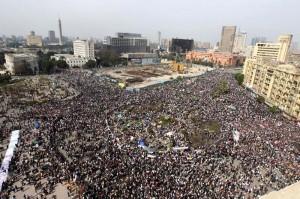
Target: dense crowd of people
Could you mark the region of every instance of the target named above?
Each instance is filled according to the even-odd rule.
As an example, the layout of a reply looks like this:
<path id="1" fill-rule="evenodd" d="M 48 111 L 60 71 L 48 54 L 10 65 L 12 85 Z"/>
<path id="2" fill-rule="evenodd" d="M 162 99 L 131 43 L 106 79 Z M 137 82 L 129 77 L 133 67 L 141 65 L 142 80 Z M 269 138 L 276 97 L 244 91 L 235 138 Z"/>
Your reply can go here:
<path id="1" fill-rule="evenodd" d="M 106 77 L 74 70 L 59 74 L 57 78 L 66 81 L 81 94 L 69 100 L 52 100 L 44 104 L 36 105 L 18 118 L 21 135 L 17 149 L 10 166 L 10 175 L 2 190 L 2 199 L 10 196 L 26 185 L 34 185 L 41 198 L 51 193 L 58 183 L 71 182 L 76 184 L 80 196 L 87 199 L 108 198 L 250 198 L 256 198 L 273 190 L 278 190 L 300 180 L 299 138 L 300 126 L 296 121 L 286 119 L 281 113 L 270 113 L 266 104 L 258 103 L 255 96 L 248 90 L 238 85 L 232 74 L 217 70 L 208 72 L 202 76 L 173 81 L 134 91 L 123 89 Z M 198 144 L 191 138 L 198 133 L 210 134 L 202 125 L 211 121 L 217 122 L 220 127 L 218 131 L 211 134 L 209 142 Z M 215 98 L 212 94 L 213 90 L 220 81 L 228 82 L 230 92 Z M 141 140 L 155 151 L 150 153 L 136 144 Z M 234 129 L 240 133 L 239 141 L 235 142 L 232 135 Z M 15 129 L 2 127 L 1 131 L 8 133 Z M 175 147 L 188 147 L 188 150 L 171 150 Z M 40 124 L 40 128 L 32 128 L 37 120 Z M 168 118 L 167 122 L 162 123 L 161 118 Z M 21 187 L 16 186 L 16 182 L 21 182 Z"/>

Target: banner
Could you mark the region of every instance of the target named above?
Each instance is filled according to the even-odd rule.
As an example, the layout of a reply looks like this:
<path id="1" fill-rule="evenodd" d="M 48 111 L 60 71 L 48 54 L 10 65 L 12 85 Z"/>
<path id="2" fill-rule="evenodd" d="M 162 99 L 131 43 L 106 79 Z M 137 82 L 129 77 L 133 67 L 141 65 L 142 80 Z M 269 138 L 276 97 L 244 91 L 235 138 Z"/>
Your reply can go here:
<path id="1" fill-rule="evenodd" d="M 234 130 L 233 133 L 233 138 L 235 142 L 238 142 L 239 141 L 240 133 L 236 130 Z"/>
<path id="2" fill-rule="evenodd" d="M 16 131 L 12 131 L 10 142 L 3 160 L 2 163 L 0 170 L 0 191 L 2 190 L 2 186 L 5 181 L 6 181 L 8 173 L 9 165 L 13 156 L 14 151 L 16 147 L 17 142 L 18 144 L 19 134 L 20 130 L 14 130 Z"/>

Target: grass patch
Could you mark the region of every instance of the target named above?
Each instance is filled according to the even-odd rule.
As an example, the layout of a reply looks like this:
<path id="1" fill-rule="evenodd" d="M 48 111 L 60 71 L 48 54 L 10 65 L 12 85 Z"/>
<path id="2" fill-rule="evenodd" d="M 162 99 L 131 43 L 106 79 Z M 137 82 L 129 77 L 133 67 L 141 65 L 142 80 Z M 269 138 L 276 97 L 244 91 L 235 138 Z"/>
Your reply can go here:
<path id="1" fill-rule="evenodd" d="M 211 144 L 216 140 L 216 138 L 220 132 L 220 127 L 221 129 L 219 122 L 215 121 L 200 122 L 196 122 L 195 120 L 192 121 L 195 122 L 199 125 L 198 126 L 197 131 L 189 133 L 185 132 L 187 131 L 180 132 L 184 135 L 188 142 L 190 142 L 191 146 L 196 148 L 204 145 Z"/>
<path id="2" fill-rule="evenodd" d="M 162 125 L 163 126 L 169 125 L 175 122 L 175 119 L 169 116 L 160 116 L 159 119 L 158 123 Z"/>
<path id="3" fill-rule="evenodd" d="M 219 122 L 215 121 L 210 121 L 203 123 L 202 127 L 203 129 L 204 130 L 209 132 L 210 133 L 219 133 L 220 131 L 220 126 Z"/>

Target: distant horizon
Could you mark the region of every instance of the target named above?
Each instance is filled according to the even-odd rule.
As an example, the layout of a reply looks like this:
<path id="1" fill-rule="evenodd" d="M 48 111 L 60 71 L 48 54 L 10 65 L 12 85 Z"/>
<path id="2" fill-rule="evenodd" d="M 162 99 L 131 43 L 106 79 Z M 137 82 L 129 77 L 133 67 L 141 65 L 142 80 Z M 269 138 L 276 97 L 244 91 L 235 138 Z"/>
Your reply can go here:
<path id="1" fill-rule="evenodd" d="M 71 3 L 67 0 L 40 1 L 36 0 L 27 0 L 25 1 L 13 0 L 2 2 L 3 10 L 0 14 L 1 19 L 0 24 L 1 29 L 0 35 L 4 35 L 9 36 L 13 35 L 26 37 L 30 31 L 35 31 L 36 34 L 47 38 L 49 30 L 54 30 L 57 38 L 58 34 L 58 19 L 61 18 L 63 35 L 68 37 L 86 39 L 94 38 L 99 40 L 103 40 L 105 36 L 113 36 L 117 32 L 128 32 L 139 33 L 153 43 L 158 41 L 158 31 L 160 31 L 162 39 L 180 38 L 187 39 L 193 39 L 200 42 L 210 42 L 213 46 L 220 40 L 221 36 L 222 26 L 237 26 L 237 30 L 247 33 L 247 44 L 251 43 L 252 38 L 257 37 L 266 37 L 268 41 L 277 41 L 278 36 L 284 34 L 293 34 L 293 42 L 299 43 L 300 39 L 300 27 L 296 25 L 296 19 L 300 18 L 300 14 L 297 10 L 300 6 L 300 2 L 293 0 L 245 0 L 242 2 L 239 0 L 230 0 L 225 2 L 222 0 L 206 1 L 202 0 L 190 0 L 184 1 L 172 0 L 166 0 L 162 2 L 158 0 L 144 2 L 140 0 L 113 0 L 115 1 L 103 0 L 99 1 L 95 0 L 76 0 Z"/>

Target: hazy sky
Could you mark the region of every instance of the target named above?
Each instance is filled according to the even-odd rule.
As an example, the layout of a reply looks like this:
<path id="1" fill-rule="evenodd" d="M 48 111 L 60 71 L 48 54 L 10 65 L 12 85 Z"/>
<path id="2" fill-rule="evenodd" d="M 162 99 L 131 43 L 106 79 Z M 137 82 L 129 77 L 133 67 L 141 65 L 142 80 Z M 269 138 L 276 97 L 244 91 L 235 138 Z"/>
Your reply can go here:
<path id="1" fill-rule="evenodd" d="M 157 33 L 159 29 L 162 33 L 162 38 L 169 38 L 173 37 L 186 38 L 192 38 L 198 41 L 209 41 L 214 43 L 220 39 L 222 25 L 236 25 L 243 31 L 248 32 L 248 43 L 253 36 L 265 36 L 270 40 L 275 40 L 279 34 L 292 33 L 296 41 L 300 41 L 300 0 L 0 0 L 1 9 L 0 14 L 0 35 L 4 34 L 9 35 L 27 35 L 30 30 L 34 30 L 37 35 L 47 36 L 49 30 L 55 30 L 58 36 L 58 17 L 62 18 L 63 35 L 84 38 L 88 38 L 92 37 L 101 39 L 105 36 L 115 34 L 115 32 L 134 32 L 141 33 L 145 36 L 153 41 L 157 41 Z"/>

